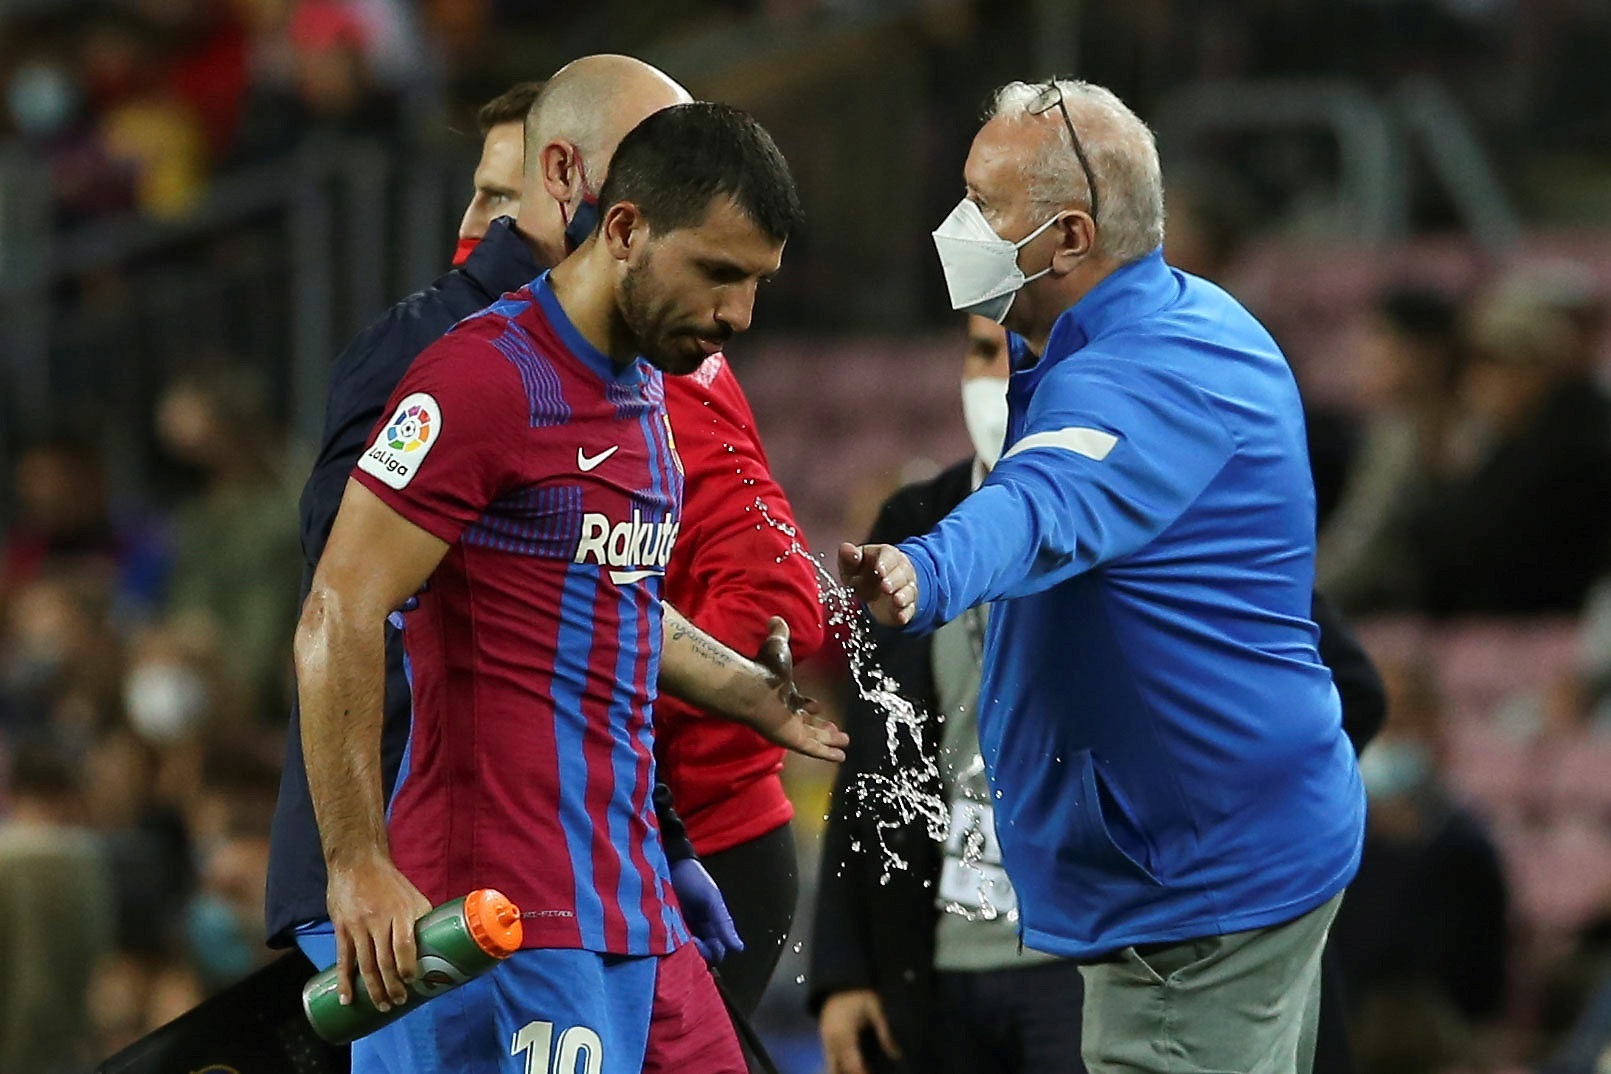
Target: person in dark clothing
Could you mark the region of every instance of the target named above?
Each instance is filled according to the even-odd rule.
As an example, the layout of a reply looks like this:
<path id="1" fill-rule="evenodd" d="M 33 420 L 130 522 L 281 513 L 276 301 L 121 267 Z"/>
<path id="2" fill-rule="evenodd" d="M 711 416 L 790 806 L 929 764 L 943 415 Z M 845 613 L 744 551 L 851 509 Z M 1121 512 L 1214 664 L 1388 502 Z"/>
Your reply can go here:
<path id="1" fill-rule="evenodd" d="M 1501 295 L 1477 308 L 1470 323 L 1471 361 L 1461 393 L 1470 418 L 1452 447 L 1449 471 L 1421 502 L 1411 529 L 1424 586 L 1426 611 L 1439 616 L 1470 614 L 1539 614 L 1577 611 L 1593 581 L 1605 571 L 1611 532 L 1611 399 L 1576 362 L 1571 323 L 1542 302 Z"/>
<path id="2" fill-rule="evenodd" d="M 1361 771 L 1369 797 L 1370 812 L 1362 864 L 1332 930 L 1349 1011 L 1355 1019 L 1376 997 L 1415 988 L 1430 993 L 1464 1022 L 1468 1033 L 1497 1021 L 1505 1005 L 1508 892 L 1497 847 L 1479 820 L 1453 802 L 1437 775 L 1439 700 L 1427 664 L 1402 659 L 1382 666 L 1390 700 L 1390 719 L 1381 736 L 1361 757 Z"/>
<path id="3" fill-rule="evenodd" d="M 873 624 L 870 656 L 920 713 L 919 740 L 898 733 L 892 757 L 884 709 L 854 691 L 846 711 L 851 743 L 834 790 L 824 843 L 810 963 L 810 1008 L 817 1013 L 830 1073 L 1082 1071 L 1078 1011 L 1082 990 L 1076 964 L 1019 948 L 1010 886 L 991 858 L 987 836 L 973 862 L 955 853 L 956 829 L 979 815 L 977 788 L 968 786 L 978 748 L 965 689 L 977 694 L 982 627 L 962 617 L 932 637 L 913 637 Z M 976 487 L 1000 451 L 1005 432 L 1005 332 L 985 318 L 970 317 L 963 395 L 966 422 L 977 453 L 930 480 L 904 487 L 884 502 L 868 543 L 892 543 L 929 530 Z M 1345 728 L 1357 751 L 1374 736 L 1385 718 L 1384 690 L 1373 665 L 1338 612 L 1317 593 L 1311 614 L 1320 628 L 1320 650 L 1342 697 Z M 953 838 L 934 839 L 921 816 L 902 823 L 860 795 L 868 777 L 894 778 L 946 803 Z M 1325 960 L 1316 1074 L 1348 1074 L 1352 1069 L 1331 958 Z M 970 904 L 968 888 L 985 892 L 991 911 Z"/>

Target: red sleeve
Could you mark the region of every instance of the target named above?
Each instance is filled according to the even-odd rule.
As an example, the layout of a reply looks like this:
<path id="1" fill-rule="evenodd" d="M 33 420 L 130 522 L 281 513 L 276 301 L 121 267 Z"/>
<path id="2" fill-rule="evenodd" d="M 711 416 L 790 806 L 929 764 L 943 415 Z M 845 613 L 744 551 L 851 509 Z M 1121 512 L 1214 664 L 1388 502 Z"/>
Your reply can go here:
<path id="1" fill-rule="evenodd" d="M 451 544 L 518 476 L 515 470 L 529 425 L 524 390 L 517 371 L 497 350 L 470 333 L 453 333 L 432 344 L 415 360 L 394 393 L 352 475 L 411 523 Z"/>
<path id="2" fill-rule="evenodd" d="M 768 617 L 779 615 L 789 624 L 792 650 L 798 661 L 819 649 L 825 633 L 815 564 L 807 555 L 790 505 L 771 474 L 749 404 L 724 358 L 717 356 L 692 375 L 665 377 L 667 407 L 686 478 L 681 531 L 667 572 L 666 599 L 698 627 L 747 656 L 755 654 L 765 636 Z"/>

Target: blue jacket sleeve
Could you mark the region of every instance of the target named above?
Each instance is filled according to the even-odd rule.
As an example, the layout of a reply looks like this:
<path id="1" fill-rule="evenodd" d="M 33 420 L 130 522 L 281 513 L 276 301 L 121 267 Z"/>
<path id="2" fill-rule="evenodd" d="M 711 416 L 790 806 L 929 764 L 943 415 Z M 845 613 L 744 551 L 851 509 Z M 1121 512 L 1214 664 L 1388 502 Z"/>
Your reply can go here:
<path id="1" fill-rule="evenodd" d="M 919 604 L 907 631 L 929 632 L 976 604 L 1035 593 L 1143 547 L 1178 518 L 1230 459 L 1236 445 L 1222 418 L 1198 389 L 1176 377 L 1151 371 L 1133 362 L 1111 362 L 1084 355 L 1061 363 L 1034 389 L 1020 435 L 981 486 L 928 534 L 898 545 L 911 559 L 917 574 Z"/>

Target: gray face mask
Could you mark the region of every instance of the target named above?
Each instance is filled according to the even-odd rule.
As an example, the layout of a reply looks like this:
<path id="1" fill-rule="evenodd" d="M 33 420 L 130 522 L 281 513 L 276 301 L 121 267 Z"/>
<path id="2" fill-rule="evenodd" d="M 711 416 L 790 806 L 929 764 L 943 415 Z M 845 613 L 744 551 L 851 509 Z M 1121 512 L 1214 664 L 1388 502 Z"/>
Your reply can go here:
<path id="1" fill-rule="evenodd" d="M 27 137 L 48 138 L 61 134 L 70 123 L 77 105 L 77 94 L 72 82 L 61 68 L 51 63 L 34 62 L 21 65 L 13 72 L 5 91 L 6 106 L 18 131 Z"/>

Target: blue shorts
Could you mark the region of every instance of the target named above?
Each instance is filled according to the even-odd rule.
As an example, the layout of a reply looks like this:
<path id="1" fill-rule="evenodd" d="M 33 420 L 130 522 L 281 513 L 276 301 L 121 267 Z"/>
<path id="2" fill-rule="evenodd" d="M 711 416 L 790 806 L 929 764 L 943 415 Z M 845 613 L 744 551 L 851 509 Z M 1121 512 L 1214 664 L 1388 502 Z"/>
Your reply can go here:
<path id="1" fill-rule="evenodd" d="M 689 944 L 666 956 L 622 956 L 567 949 L 524 949 L 479 978 L 427 1002 L 390 1025 L 353 1044 L 352 1074 L 636 1074 L 640 1072 L 745 1074 L 746 1068 L 732 1025 L 710 975 L 693 945 Z"/>

